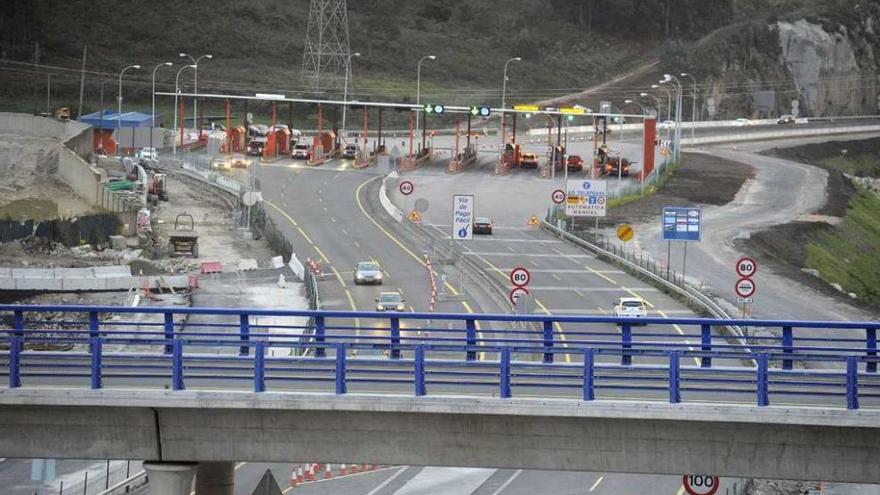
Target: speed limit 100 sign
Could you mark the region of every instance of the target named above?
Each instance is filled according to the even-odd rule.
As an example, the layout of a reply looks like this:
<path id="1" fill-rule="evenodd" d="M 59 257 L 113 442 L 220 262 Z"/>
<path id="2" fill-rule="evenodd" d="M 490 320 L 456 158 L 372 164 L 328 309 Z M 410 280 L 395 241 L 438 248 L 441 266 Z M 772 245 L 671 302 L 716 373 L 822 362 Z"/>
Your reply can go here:
<path id="1" fill-rule="evenodd" d="M 683 476 L 683 486 L 687 493 L 691 495 L 714 495 L 719 488 L 719 480 L 718 476 L 710 476 L 704 475 L 692 474 Z"/>
<path id="2" fill-rule="evenodd" d="M 512 270 L 509 277 L 512 284 L 516 287 L 523 287 L 528 285 L 530 281 L 530 274 L 527 268 L 519 267 Z"/>
<path id="3" fill-rule="evenodd" d="M 736 267 L 736 271 L 739 276 L 745 278 L 751 277 L 755 274 L 757 270 L 757 266 L 756 262 L 752 259 L 747 257 L 743 257 L 737 261 Z"/>

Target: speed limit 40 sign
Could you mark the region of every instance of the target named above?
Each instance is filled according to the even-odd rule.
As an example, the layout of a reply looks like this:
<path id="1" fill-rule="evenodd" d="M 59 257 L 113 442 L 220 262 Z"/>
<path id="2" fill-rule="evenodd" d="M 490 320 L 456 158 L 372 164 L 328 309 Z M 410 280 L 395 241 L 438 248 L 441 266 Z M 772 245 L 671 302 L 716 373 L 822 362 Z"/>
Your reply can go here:
<path id="1" fill-rule="evenodd" d="M 683 475 L 683 486 L 687 493 L 691 495 L 714 495 L 719 488 L 720 481 L 718 476 L 711 476 L 695 474 Z"/>
<path id="2" fill-rule="evenodd" d="M 523 287 L 528 285 L 530 281 L 530 274 L 527 269 L 522 267 L 518 267 L 511 271 L 509 277 L 512 284 L 516 287 Z"/>

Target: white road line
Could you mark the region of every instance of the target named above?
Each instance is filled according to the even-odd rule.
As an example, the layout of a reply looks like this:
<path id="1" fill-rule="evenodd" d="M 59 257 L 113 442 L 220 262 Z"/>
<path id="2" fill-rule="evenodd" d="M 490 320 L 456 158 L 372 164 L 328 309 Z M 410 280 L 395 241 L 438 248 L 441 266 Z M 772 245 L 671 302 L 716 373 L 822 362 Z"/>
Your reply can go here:
<path id="1" fill-rule="evenodd" d="M 589 492 L 593 492 L 603 480 L 604 478 L 604 476 L 600 476 L 592 486 L 590 487 Z"/>
<path id="2" fill-rule="evenodd" d="M 560 255 L 547 253 L 516 253 L 494 252 L 481 252 L 471 251 L 464 254 L 480 256 L 518 256 L 528 258 L 558 258 Z M 575 258 L 591 259 L 596 257 L 594 255 L 584 254 L 578 254 L 576 255 L 569 255 L 566 257 Z"/>
<path id="3" fill-rule="evenodd" d="M 348 235 L 348 231 L 347 233 L 346 229 L 341 229 L 342 234 L 344 235 Z"/>
<path id="4" fill-rule="evenodd" d="M 562 279 L 557 274 L 553 273 L 550 275 L 555 279 L 561 281 Z"/>
<path id="5" fill-rule="evenodd" d="M 337 223 L 336 222 L 335 218 L 331 216 L 330 219 L 333 223 Z"/>
<path id="6" fill-rule="evenodd" d="M 552 291 L 572 291 L 579 290 L 585 292 L 625 292 L 625 289 L 618 287 L 584 287 L 562 286 L 529 286 L 529 290 Z M 642 292 L 658 292 L 656 288 L 643 287 L 632 289 L 634 290 L 638 290 Z"/>
<path id="7" fill-rule="evenodd" d="M 518 469 L 513 475 L 504 482 L 497 490 L 492 493 L 492 495 L 498 495 L 512 483 L 516 478 L 520 476 L 523 471 L 522 469 Z"/>
<path id="8" fill-rule="evenodd" d="M 534 260 L 529 260 L 529 263 L 534 266 L 538 266 L 538 263 Z"/>
<path id="9" fill-rule="evenodd" d="M 366 494 L 368 495 L 374 495 L 382 490 L 386 486 L 402 474 L 409 466 L 403 466 L 399 471 L 388 478 L 371 491 Z"/>
<path id="10" fill-rule="evenodd" d="M 511 253 L 515 253 L 516 251 L 510 246 L 506 246 L 506 247 Z"/>

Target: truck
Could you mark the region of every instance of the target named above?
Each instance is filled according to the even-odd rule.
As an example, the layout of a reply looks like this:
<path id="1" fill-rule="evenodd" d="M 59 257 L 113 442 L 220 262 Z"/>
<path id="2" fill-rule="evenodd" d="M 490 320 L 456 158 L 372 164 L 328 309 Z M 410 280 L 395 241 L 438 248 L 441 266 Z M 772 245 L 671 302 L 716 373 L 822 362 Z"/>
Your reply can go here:
<path id="1" fill-rule="evenodd" d="M 268 135 L 270 131 L 269 127 L 264 125 L 252 125 L 248 127 L 247 134 L 249 140 L 246 152 L 247 155 L 254 156 L 261 156 L 268 140 Z"/>

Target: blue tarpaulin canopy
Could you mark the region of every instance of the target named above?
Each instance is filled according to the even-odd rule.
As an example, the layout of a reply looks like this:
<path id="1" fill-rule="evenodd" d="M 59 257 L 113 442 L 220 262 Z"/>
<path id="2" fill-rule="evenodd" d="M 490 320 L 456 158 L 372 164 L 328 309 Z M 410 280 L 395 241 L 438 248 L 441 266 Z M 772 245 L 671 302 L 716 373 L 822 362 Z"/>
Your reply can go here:
<path id="1" fill-rule="evenodd" d="M 103 113 L 103 124 L 101 120 L 101 112 L 95 112 L 81 117 L 79 121 L 90 125 L 95 128 L 114 129 L 118 126 L 127 128 L 132 127 L 137 128 L 144 127 L 149 128 L 152 123 L 152 115 L 138 112 L 124 112 L 120 115 L 114 110 L 105 110 Z"/>

